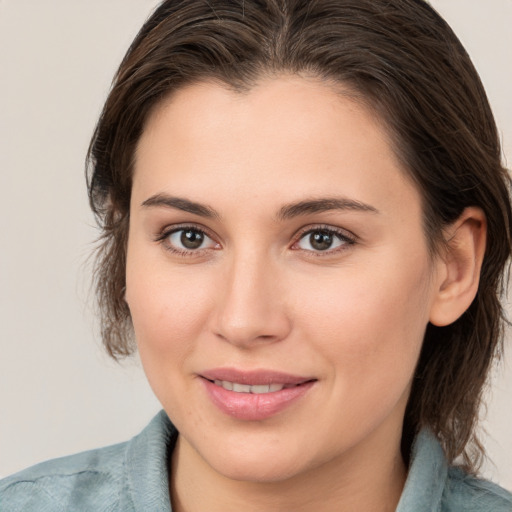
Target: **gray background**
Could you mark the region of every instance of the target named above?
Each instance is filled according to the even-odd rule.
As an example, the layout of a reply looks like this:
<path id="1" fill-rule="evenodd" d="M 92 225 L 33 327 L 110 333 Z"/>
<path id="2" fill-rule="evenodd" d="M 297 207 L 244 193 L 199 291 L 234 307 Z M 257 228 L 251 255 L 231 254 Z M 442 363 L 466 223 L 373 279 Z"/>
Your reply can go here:
<path id="1" fill-rule="evenodd" d="M 88 142 L 115 70 L 134 35 L 157 2 L 153 0 L 0 0 L 0 399 L 0 477 L 42 460 L 129 439 L 139 431 L 159 408 L 136 358 L 119 366 L 104 356 L 95 327 L 89 287 L 90 255 L 97 232 L 86 199 L 83 164 Z M 433 5 L 444 15 L 468 49 L 487 89 L 501 132 L 508 161 L 512 160 L 512 102 L 510 91 L 512 80 L 512 0 L 434 0 Z M 495 373 L 485 426 L 489 434 L 484 439 L 493 463 L 487 462 L 484 474 L 512 490 L 512 399 L 512 348 L 507 346 L 509 362 Z"/>

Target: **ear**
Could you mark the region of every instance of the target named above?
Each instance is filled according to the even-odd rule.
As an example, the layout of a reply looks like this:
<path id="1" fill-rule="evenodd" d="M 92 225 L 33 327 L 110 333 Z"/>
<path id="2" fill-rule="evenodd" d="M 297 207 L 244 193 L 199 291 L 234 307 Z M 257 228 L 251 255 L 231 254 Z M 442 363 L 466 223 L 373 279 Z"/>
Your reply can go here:
<path id="1" fill-rule="evenodd" d="M 487 226 L 485 214 L 479 207 L 467 207 L 459 218 L 444 231 L 445 246 L 438 258 L 436 290 L 430 313 L 430 322 L 437 326 L 445 326 L 454 322 L 468 309 L 476 295 L 478 288 L 481 268 L 484 256 L 486 244 Z"/>

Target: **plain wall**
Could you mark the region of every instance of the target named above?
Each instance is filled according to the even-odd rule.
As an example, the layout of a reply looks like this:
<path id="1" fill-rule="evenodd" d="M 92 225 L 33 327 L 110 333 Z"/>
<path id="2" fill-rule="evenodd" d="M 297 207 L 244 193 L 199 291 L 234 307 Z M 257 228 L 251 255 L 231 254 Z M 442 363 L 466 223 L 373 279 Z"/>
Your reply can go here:
<path id="1" fill-rule="evenodd" d="M 88 143 L 115 69 L 138 29 L 157 2 L 148 0 L 0 0 L 0 435 L 0 477 L 42 460 L 129 439 L 139 431 L 159 408 L 136 358 L 119 366 L 103 353 L 95 325 L 89 288 L 90 266 L 87 261 L 97 234 L 87 202 L 83 166 Z M 486 87 L 503 137 L 505 153 L 512 160 L 512 100 L 509 93 L 512 81 L 512 0 L 438 0 L 431 2 L 445 16 L 468 49 Z M 512 490 L 512 399 L 512 365 L 509 361 L 494 377 L 494 392 L 489 401 L 485 442 L 495 466 L 487 463 L 484 474 Z M 507 347 L 510 362 L 512 349 Z"/>

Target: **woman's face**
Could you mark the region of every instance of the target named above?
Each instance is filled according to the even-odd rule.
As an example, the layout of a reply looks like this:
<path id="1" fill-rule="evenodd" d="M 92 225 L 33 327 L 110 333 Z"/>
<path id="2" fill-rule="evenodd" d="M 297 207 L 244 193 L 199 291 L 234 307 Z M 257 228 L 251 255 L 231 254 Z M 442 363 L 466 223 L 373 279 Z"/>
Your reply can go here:
<path id="1" fill-rule="evenodd" d="M 421 196 L 403 172 L 375 115 L 320 82 L 294 76 L 263 81 L 247 93 L 236 93 L 214 83 L 203 83 L 186 87 L 164 102 L 150 117 L 137 149 L 132 194 L 127 262 L 127 297 L 142 362 L 151 386 L 180 433 L 181 448 L 214 472 L 233 478 L 260 481 L 282 480 L 322 467 L 347 467 L 356 460 L 373 464 L 381 454 L 398 454 L 403 416 L 411 382 L 436 289 L 436 265 L 429 258 L 422 226 Z"/>

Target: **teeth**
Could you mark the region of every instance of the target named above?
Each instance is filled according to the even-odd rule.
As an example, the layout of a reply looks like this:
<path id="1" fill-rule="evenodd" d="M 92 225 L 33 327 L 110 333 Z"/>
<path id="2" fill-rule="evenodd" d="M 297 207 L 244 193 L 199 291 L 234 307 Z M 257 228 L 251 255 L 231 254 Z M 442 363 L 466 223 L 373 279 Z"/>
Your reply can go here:
<path id="1" fill-rule="evenodd" d="M 227 390 L 233 390 L 233 383 L 228 381 L 222 381 L 221 385 Z"/>
<path id="2" fill-rule="evenodd" d="M 233 391 L 243 393 L 250 393 L 251 391 L 251 387 L 250 385 L 246 385 L 235 383 L 233 383 Z"/>
<path id="3" fill-rule="evenodd" d="M 266 393 L 279 391 L 286 387 L 284 384 L 257 385 L 248 385 L 232 382 L 226 381 L 214 380 L 215 385 L 222 387 L 227 390 L 242 393 L 264 394 Z"/>
<path id="4" fill-rule="evenodd" d="M 251 392 L 260 394 L 263 393 L 269 393 L 270 391 L 270 385 L 255 385 L 251 386 Z"/>

